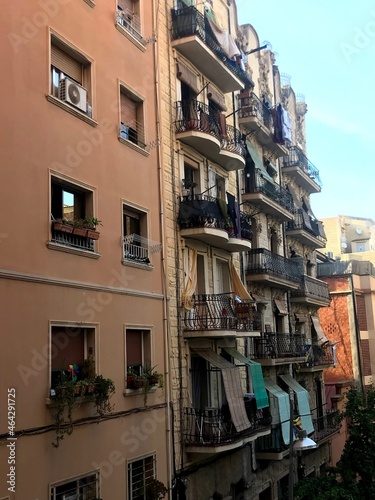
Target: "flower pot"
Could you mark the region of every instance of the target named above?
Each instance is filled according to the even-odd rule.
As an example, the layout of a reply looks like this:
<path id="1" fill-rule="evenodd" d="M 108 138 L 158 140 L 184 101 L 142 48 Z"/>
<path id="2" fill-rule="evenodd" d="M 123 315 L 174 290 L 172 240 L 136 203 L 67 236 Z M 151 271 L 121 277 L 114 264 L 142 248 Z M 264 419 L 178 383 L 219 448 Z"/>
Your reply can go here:
<path id="1" fill-rule="evenodd" d="M 69 224 L 66 224 L 62 222 L 54 221 L 53 224 L 53 228 L 56 232 L 57 231 L 68 233 L 72 233 L 73 231 L 73 226 Z"/>
<path id="2" fill-rule="evenodd" d="M 88 384 L 86 387 L 86 394 L 88 395 L 92 395 L 94 392 L 95 388 L 94 384 Z"/>
<path id="3" fill-rule="evenodd" d="M 144 387 L 145 385 L 145 381 L 139 378 L 135 378 L 133 383 L 134 387 L 134 389 L 140 389 Z"/>
<path id="4" fill-rule="evenodd" d="M 73 234 L 79 236 L 83 237 L 87 237 L 87 232 L 89 231 L 85 228 L 77 227 L 73 227 Z"/>
<path id="5" fill-rule="evenodd" d="M 152 385 L 157 385 L 159 380 L 157 376 L 151 375 L 149 378 L 149 384 Z"/>
<path id="6" fill-rule="evenodd" d="M 87 237 L 94 240 L 98 240 L 100 236 L 100 233 L 97 231 L 90 229 L 88 229 L 87 232 Z"/>

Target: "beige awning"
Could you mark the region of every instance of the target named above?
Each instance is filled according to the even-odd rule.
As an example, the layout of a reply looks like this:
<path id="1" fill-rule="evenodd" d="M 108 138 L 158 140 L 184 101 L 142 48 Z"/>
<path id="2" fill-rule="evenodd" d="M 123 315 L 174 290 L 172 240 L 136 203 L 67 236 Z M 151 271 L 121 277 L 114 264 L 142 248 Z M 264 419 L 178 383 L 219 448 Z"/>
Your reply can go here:
<path id="1" fill-rule="evenodd" d="M 225 98 L 223 94 L 217 90 L 211 85 L 208 86 L 207 97 L 222 111 L 227 111 L 226 103 L 225 102 Z"/>
<path id="2" fill-rule="evenodd" d="M 274 298 L 274 302 L 277 312 L 278 315 L 284 315 L 282 316 L 288 315 L 288 312 L 287 307 L 284 301 L 285 300 L 275 299 Z"/>
<path id="3" fill-rule="evenodd" d="M 247 416 L 244 401 L 244 396 L 242 388 L 239 369 L 234 365 L 210 349 L 194 349 L 192 351 L 208 361 L 211 364 L 221 370 L 225 392 L 233 424 L 237 432 L 243 431 L 251 427 L 250 423 Z"/>
<path id="4" fill-rule="evenodd" d="M 198 77 L 196 73 L 195 73 L 180 61 L 178 61 L 177 64 L 177 78 L 181 81 L 188 85 L 197 95 L 200 91 L 198 83 Z"/>
<path id="5" fill-rule="evenodd" d="M 229 267 L 232 285 L 234 293 L 240 297 L 242 299 L 252 300 L 252 298 L 247 290 L 240 277 L 235 267 L 233 260 L 232 260 L 230 264 L 230 269 Z"/>
<path id="6" fill-rule="evenodd" d="M 307 314 L 299 314 L 295 313 L 295 318 L 298 322 L 303 323 L 307 322 L 308 318 Z"/>
<path id="7" fill-rule="evenodd" d="M 324 332 L 322 328 L 318 317 L 311 317 L 311 320 L 314 328 L 316 332 L 318 338 L 318 342 L 322 344 L 328 342 L 328 339 L 324 333 Z"/>

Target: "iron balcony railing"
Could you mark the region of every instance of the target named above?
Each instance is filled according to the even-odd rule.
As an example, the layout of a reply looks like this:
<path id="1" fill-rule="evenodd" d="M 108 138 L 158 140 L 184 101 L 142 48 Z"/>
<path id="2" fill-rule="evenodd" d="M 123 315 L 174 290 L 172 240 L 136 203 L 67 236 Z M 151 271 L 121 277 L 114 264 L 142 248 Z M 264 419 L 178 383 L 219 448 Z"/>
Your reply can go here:
<path id="1" fill-rule="evenodd" d="M 298 209 L 295 213 L 294 220 L 288 221 L 286 226 L 286 230 L 301 230 L 305 231 L 313 236 L 323 243 L 325 244 L 326 240 L 326 236 L 324 231 L 324 227 L 322 222 L 313 219 L 302 209 Z"/>
<path id="2" fill-rule="evenodd" d="M 323 405 L 321 409 L 315 408 L 312 412 L 313 417 L 314 433 L 311 437 L 314 441 L 318 442 L 336 433 L 340 430 L 341 425 L 340 414 L 340 410 L 326 410 L 326 405 Z"/>
<path id="3" fill-rule="evenodd" d="M 230 125 L 226 125 L 226 133 L 221 136 L 221 149 L 229 152 L 237 154 L 245 158 L 246 154 L 245 147 L 242 140 L 242 135 L 240 131 L 234 127 Z"/>
<path id="4" fill-rule="evenodd" d="M 330 349 L 330 346 L 322 346 L 317 344 L 313 344 L 307 349 L 306 354 L 306 361 L 303 366 L 305 367 L 309 367 L 327 365 L 334 365 L 334 357 Z"/>
<path id="5" fill-rule="evenodd" d="M 297 146 L 293 146 L 289 148 L 289 154 L 281 159 L 283 167 L 298 167 L 304 171 L 321 189 L 322 183 L 319 174 L 319 170 L 315 167 L 301 150 Z"/>
<path id="6" fill-rule="evenodd" d="M 89 251 L 94 252 L 95 250 L 94 240 L 90 238 L 82 236 L 77 235 L 72 233 L 68 233 L 52 229 L 52 242 L 69 247 Z"/>
<path id="7" fill-rule="evenodd" d="M 283 441 L 281 424 L 279 423 L 277 424 L 272 424 L 271 429 L 271 433 L 265 436 L 261 436 L 257 438 L 255 451 L 258 452 L 276 453 L 280 453 L 287 450 L 288 448 Z"/>
<path id="8" fill-rule="evenodd" d="M 274 126 L 273 121 L 272 110 L 268 107 L 252 92 L 248 95 L 239 95 L 239 118 L 248 118 L 254 117 L 258 119 L 262 123 L 263 123 L 272 135 L 274 132 Z"/>
<path id="9" fill-rule="evenodd" d="M 149 251 L 148 247 L 144 246 L 139 242 L 135 242 L 129 237 L 124 237 L 123 248 L 123 256 L 124 260 L 134 261 L 139 263 L 148 264 L 150 263 L 149 256 Z"/>
<path id="10" fill-rule="evenodd" d="M 293 214 L 295 210 L 292 196 L 289 191 L 282 187 L 276 184 L 270 182 L 259 174 L 255 174 L 254 183 L 251 178 L 246 177 L 246 171 L 243 172 L 244 178 L 244 194 L 259 193 L 263 194 L 280 205 L 291 213 Z"/>
<path id="11" fill-rule="evenodd" d="M 196 35 L 233 74 L 243 82 L 245 87 L 253 87 L 254 83 L 249 76 L 235 61 L 231 60 L 218 43 L 214 34 L 205 15 L 200 12 L 193 6 L 182 8 L 172 10 L 172 40 L 180 39 Z"/>
<path id="12" fill-rule="evenodd" d="M 262 248 L 251 249 L 248 254 L 249 259 L 247 269 L 247 273 L 252 274 L 268 274 L 284 278 L 297 283 L 300 281 L 300 275 L 298 267 L 296 263 L 289 259 Z"/>
<path id="13" fill-rule="evenodd" d="M 301 278 L 301 284 L 300 289 L 291 291 L 291 297 L 304 297 L 313 298 L 317 299 L 330 301 L 330 296 L 329 291 L 328 284 L 320 280 L 313 277 L 304 274 Z"/>
<path id="14" fill-rule="evenodd" d="M 219 408 L 212 408 L 198 409 L 190 407 L 184 409 L 184 426 L 183 435 L 185 444 L 204 447 L 225 445 L 255 434 L 258 430 L 271 425 L 271 418 L 269 408 L 265 408 L 261 410 L 257 410 L 255 400 L 251 402 L 245 402 L 246 411 L 250 424 L 249 428 L 241 432 L 237 432 L 232 422 L 228 405 L 226 404 Z"/>
<path id="15" fill-rule="evenodd" d="M 185 331 L 209 331 L 222 330 L 245 331 L 259 331 L 261 326 L 260 319 L 260 313 L 255 310 L 255 301 L 241 299 L 233 293 L 225 293 L 221 294 L 209 294 L 195 295 L 193 298 L 194 304 L 192 309 L 184 312 L 183 327 Z"/>
<path id="16" fill-rule="evenodd" d="M 302 357 L 306 355 L 307 344 L 306 343 L 306 339 L 304 335 L 295 333 L 288 333 L 269 332 L 262 334 L 262 337 L 251 339 L 250 346 L 250 357 L 254 359 L 274 359 L 289 358 Z"/>
<path id="17" fill-rule="evenodd" d="M 191 194 L 181 198 L 180 209 L 178 219 L 179 224 L 181 229 L 196 228 L 213 228 L 225 230 L 230 237 L 237 237 L 251 241 L 252 235 L 250 216 L 244 212 L 240 212 L 240 235 L 236 233 L 235 225 L 232 219 L 228 215 L 228 207 L 226 203 L 214 197 L 201 194 Z"/>

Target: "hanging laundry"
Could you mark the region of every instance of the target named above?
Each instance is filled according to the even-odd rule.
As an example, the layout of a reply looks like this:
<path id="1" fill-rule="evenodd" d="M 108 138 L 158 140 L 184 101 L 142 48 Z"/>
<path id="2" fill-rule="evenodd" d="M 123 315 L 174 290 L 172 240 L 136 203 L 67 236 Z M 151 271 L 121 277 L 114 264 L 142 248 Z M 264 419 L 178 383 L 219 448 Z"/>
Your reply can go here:
<path id="1" fill-rule="evenodd" d="M 214 36 L 220 46 L 229 58 L 233 59 L 237 56 L 241 55 L 232 35 L 229 34 L 228 30 L 224 30 L 218 27 L 212 18 L 213 17 L 206 12 L 206 18 Z"/>

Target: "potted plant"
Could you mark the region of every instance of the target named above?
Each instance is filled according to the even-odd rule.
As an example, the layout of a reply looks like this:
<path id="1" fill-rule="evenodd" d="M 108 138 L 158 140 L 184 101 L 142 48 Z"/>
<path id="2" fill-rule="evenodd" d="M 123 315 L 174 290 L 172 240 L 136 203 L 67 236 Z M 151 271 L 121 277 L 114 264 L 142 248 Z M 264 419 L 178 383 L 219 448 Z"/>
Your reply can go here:
<path id="1" fill-rule="evenodd" d="M 97 225 L 102 225 L 100 220 L 94 217 L 90 216 L 86 216 L 83 221 L 85 226 L 87 229 L 87 237 L 95 240 L 99 239 L 100 235 L 100 234 L 96 229 Z"/>
<path id="2" fill-rule="evenodd" d="M 143 388 L 145 384 L 145 380 L 143 379 L 142 375 L 139 375 L 139 372 L 132 368 L 129 368 L 127 374 L 127 388 L 135 390 Z"/>
<path id="3" fill-rule="evenodd" d="M 73 231 L 73 225 L 68 223 L 69 222 L 64 219 L 60 218 L 52 221 L 52 226 L 54 231 L 58 231 L 68 233 L 72 233 Z"/>
<path id="4" fill-rule="evenodd" d="M 74 219 L 73 222 L 73 234 L 79 236 L 83 237 L 87 237 L 87 229 L 84 225 L 84 220 L 82 219 Z"/>
<path id="5" fill-rule="evenodd" d="M 55 387 L 55 396 L 53 397 L 54 403 L 55 413 L 52 415 L 55 423 L 55 431 L 56 435 L 55 439 L 52 443 L 53 446 L 57 448 L 60 442 L 66 434 L 70 435 L 73 431 L 72 416 L 73 407 L 75 402 L 75 383 L 71 380 L 65 380 Z M 65 412 L 68 419 L 65 422 Z"/>
<path id="6" fill-rule="evenodd" d="M 115 391 L 114 382 L 110 379 L 105 378 L 101 375 L 97 375 L 95 378 L 94 401 L 98 415 L 102 416 L 107 413 L 112 411 L 113 407 L 109 401 Z"/>
<path id="7" fill-rule="evenodd" d="M 90 394 L 89 395 L 94 393 L 95 385 L 96 370 L 95 369 L 95 363 L 94 358 L 90 357 L 85 359 L 81 367 L 81 375 L 85 382 L 85 389 L 86 394 Z"/>
<path id="8" fill-rule="evenodd" d="M 146 487 L 146 500 L 161 500 L 165 498 L 165 496 L 168 492 L 168 490 L 162 482 L 154 478 L 152 478 L 147 482 Z"/>
<path id="9" fill-rule="evenodd" d="M 147 401 L 147 397 L 150 390 L 157 385 L 161 388 L 163 387 L 163 374 L 155 370 L 155 367 L 153 367 L 146 365 L 141 376 L 144 381 L 144 385 L 142 389 L 144 396 L 144 404 L 146 405 Z"/>

